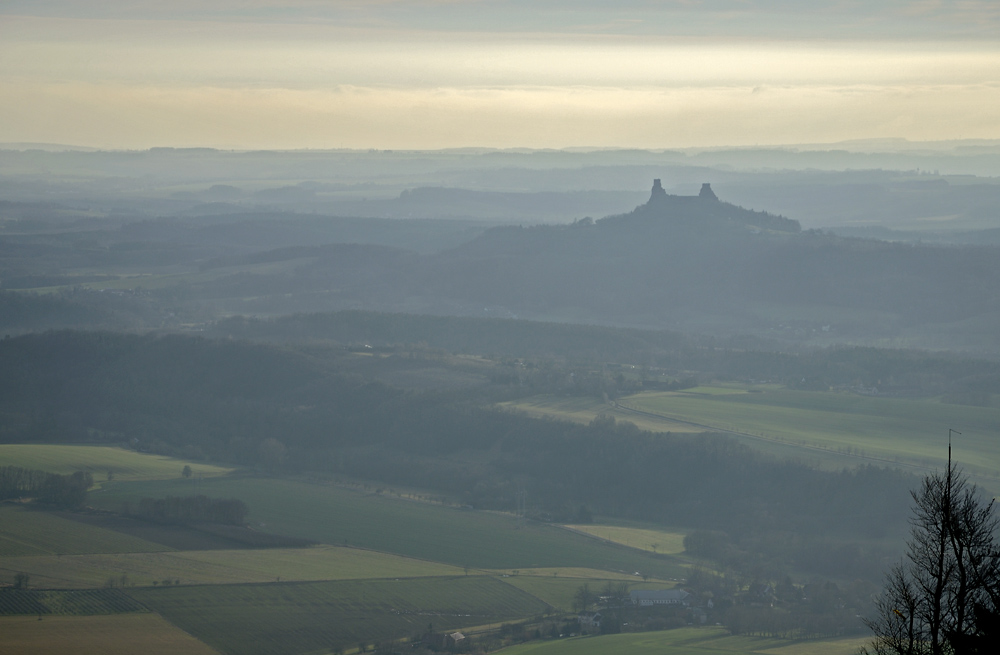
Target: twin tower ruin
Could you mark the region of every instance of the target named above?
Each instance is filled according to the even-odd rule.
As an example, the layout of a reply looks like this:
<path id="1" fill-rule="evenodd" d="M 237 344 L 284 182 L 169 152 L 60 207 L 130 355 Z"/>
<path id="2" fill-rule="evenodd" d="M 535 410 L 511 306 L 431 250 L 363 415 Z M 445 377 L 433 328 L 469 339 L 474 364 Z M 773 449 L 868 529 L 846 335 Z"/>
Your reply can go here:
<path id="1" fill-rule="evenodd" d="M 661 179 L 658 178 L 653 180 L 653 186 L 649 203 L 653 203 L 661 198 L 666 199 L 667 195 L 661 184 Z M 711 188 L 710 183 L 703 183 L 700 191 L 698 197 L 703 200 L 718 201 L 718 198 Z"/>

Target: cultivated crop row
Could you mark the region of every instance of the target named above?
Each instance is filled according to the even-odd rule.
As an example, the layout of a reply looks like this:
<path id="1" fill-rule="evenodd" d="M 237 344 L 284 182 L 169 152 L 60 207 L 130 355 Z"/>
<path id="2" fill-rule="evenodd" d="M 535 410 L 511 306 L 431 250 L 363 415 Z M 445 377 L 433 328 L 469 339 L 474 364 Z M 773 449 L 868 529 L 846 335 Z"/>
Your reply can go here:
<path id="1" fill-rule="evenodd" d="M 98 615 L 140 612 L 146 611 L 142 605 L 118 589 L 75 590 L 39 590 L 5 589 L 0 591 L 0 615 L 50 614 L 63 615 Z"/>

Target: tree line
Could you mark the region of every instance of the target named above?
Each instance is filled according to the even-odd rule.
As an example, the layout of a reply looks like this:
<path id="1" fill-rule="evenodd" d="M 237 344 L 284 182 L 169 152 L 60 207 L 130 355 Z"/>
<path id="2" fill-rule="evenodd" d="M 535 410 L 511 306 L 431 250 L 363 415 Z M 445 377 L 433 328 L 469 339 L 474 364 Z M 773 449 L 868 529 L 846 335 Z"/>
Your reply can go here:
<path id="1" fill-rule="evenodd" d="M 842 385 L 877 387 L 883 392 L 967 394 L 977 392 L 1000 393 L 1000 364 L 942 353 L 858 346 L 843 346 L 796 350 L 772 340 L 745 336 L 728 338 L 663 331 L 551 323 L 510 319 L 430 316 L 351 310 L 328 313 L 299 314 L 268 319 L 237 317 L 223 319 L 210 329 L 217 336 L 291 343 L 321 340 L 349 347 L 358 344 L 409 351 L 436 349 L 442 352 L 473 354 L 497 358 L 520 358 L 533 362 L 551 362 L 569 366 L 613 363 L 656 368 L 684 376 L 695 370 L 707 378 L 771 380 L 801 387 L 821 389 Z"/>
<path id="2" fill-rule="evenodd" d="M 36 502 L 63 508 L 76 508 L 82 505 L 86 497 L 86 492 L 93 484 L 92 473 L 81 471 L 63 475 L 13 466 L 2 466 L 0 470 L 0 500 L 18 498 L 31 498 Z"/>

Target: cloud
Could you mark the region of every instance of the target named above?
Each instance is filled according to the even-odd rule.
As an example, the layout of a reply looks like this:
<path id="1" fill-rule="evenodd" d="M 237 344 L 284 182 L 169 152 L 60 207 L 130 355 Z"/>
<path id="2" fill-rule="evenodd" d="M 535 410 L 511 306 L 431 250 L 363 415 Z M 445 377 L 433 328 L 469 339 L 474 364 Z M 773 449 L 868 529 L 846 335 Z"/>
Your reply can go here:
<path id="1" fill-rule="evenodd" d="M 612 88 L 608 87 L 574 87 L 382 88 L 347 86 L 318 90 L 192 87 L 183 89 L 133 85 L 68 83 L 0 85 L 0 141 L 50 141 L 119 148 L 143 148 L 160 145 L 254 148 L 430 148 L 472 146 L 518 147 L 621 146 L 642 148 L 816 142 L 895 135 L 918 140 L 996 136 L 1000 121 L 990 107 L 1000 106 L 1000 87 L 987 85 L 913 86 L 850 86 L 768 87 L 766 93 L 750 94 L 745 87 Z"/>
<path id="2" fill-rule="evenodd" d="M 407 12 L 467 15 L 525 5 L 482 0 L 447 2 L 321 3 L 304 0 L 295 4 L 257 1 L 204 3 L 212 11 L 233 11 L 233 18 L 182 20 L 176 18 L 202 3 L 77 3 L 73 6 L 130 7 L 133 18 L 0 16 L 0 140 L 62 142 L 104 146 L 203 145 L 246 147 L 360 147 L 423 148 L 469 145 L 524 146 L 621 145 L 639 147 L 809 142 L 894 135 L 917 139 L 997 136 L 1000 120 L 988 109 L 999 105 L 1000 40 L 873 38 L 866 30 L 888 15 L 905 22 L 904 3 L 887 0 L 859 7 L 858 3 L 828 3 L 820 8 L 838 24 L 856 20 L 865 38 L 787 39 L 729 35 L 709 30 L 722 12 L 750 16 L 738 29 L 794 16 L 816 19 L 793 3 L 773 0 L 662 4 L 633 0 L 621 6 L 583 0 L 574 13 L 565 2 L 547 2 L 549 25 L 566 31 L 468 31 L 483 21 L 399 27 Z M 959 7 L 991 30 L 993 10 L 978 1 L 922 6 L 913 22 Z M 344 21 L 262 20 L 272 8 L 282 16 L 356 11 L 361 18 Z M 694 36 L 680 37 L 642 30 L 663 22 L 664 13 L 681 16 Z M 541 26 L 525 11 L 501 25 Z M 599 17 L 583 35 L 566 26 Z M 65 9 L 69 4 L 39 1 L 42 8 Z M 162 6 L 175 7 L 154 20 L 149 18 Z M 607 34 L 593 34 L 598 24 L 609 26 Z M 4 10 L 27 6 L 14 0 Z"/>
<path id="3" fill-rule="evenodd" d="M 996 79 L 1000 66 L 1000 45 L 992 43 L 796 42 L 721 39 L 684 41 L 644 38 L 532 37 L 358 33 L 324 25 L 301 30 L 283 26 L 232 26 L 224 30 L 198 23 L 151 21 L 99 21 L 97 26 L 80 25 L 81 21 L 19 19 L 20 27 L 0 43 L 0 57 L 5 63 L 0 79 L 63 82 L 112 82 L 184 87 L 191 86 L 322 89 L 337 85 L 416 87 L 505 86 L 745 86 L 793 84 L 972 84 Z"/>

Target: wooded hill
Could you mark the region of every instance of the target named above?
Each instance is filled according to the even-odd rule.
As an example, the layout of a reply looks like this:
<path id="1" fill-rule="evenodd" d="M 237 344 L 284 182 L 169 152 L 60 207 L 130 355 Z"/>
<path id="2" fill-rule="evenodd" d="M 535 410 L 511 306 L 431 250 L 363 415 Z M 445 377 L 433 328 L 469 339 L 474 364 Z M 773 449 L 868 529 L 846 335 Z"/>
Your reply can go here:
<path id="1" fill-rule="evenodd" d="M 933 325 L 995 320 L 1000 304 L 1000 251 L 991 247 L 973 248 L 935 247 L 841 238 L 817 232 L 796 232 L 794 221 L 741 209 L 709 198 L 668 198 L 641 206 L 629 214 L 566 226 L 525 228 L 499 227 L 456 249 L 434 256 L 424 278 L 417 278 L 410 292 L 498 306 L 518 315 L 564 317 L 620 324 L 653 325 L 690 331 L 741 332 L 787 337 L 791 328 L 826 333 L 839 340 L 901 335 Z"/>

